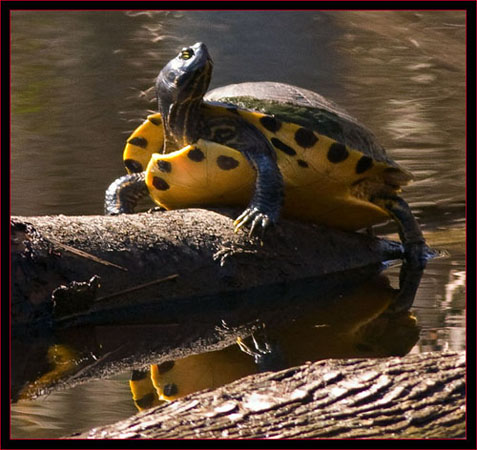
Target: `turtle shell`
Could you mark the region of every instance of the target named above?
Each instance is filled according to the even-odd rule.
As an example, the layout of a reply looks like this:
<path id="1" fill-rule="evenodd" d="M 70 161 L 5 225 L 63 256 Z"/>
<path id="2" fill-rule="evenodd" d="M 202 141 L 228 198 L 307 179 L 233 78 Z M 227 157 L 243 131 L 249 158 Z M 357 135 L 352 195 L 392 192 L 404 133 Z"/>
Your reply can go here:
<path id="1" fill-rule="evenodd" d="M 285 216 L 350 230 L 366 227 L 386 220 L 390 216 L 387 211 L 370 201 L 375 194 L 396 194 L 413 176 L 389 158 L 373 134 L 351 116 L 336 105 L 315 92 L 289 85 L 272 82 L 257 82 L 230 85 L 212 90 L 206 94 L 201 112 L 205 117 L 238 115 L 261 131 L 275 151 L 278 165 L 284 180 L 285 199 L 282 211 Z M 129 138 L 124 153 L 125 165 L 130 172 L 146 171 L 146 183 L 154 201 L 167 209 L 190 207 L 224 205 L 247 205 L 253 193 L 256 173 L 244 156 L 235 149 L 202 139 L 174 152 L 162 154 L 163 132 L 160 114 L 153 114 Z"/>
<path id="2" fill-rule="evenodd" d="M 234 104 L 241 108 L 253 110 L 274 116 L 284 122 L 295 123 L 329 137 L 351 148 L 358 149 L 375 160 L 385 162 L 392 166 L 399 167 L 392 159 L 388 158 L 384 149 L 377 141 L 373 133 L 338 105 L 315 92 L 295 86 L 276 82 L 248 82 L 218 87 L 208 92 L 203 99 L 209 102 L 226 103 Z"/>

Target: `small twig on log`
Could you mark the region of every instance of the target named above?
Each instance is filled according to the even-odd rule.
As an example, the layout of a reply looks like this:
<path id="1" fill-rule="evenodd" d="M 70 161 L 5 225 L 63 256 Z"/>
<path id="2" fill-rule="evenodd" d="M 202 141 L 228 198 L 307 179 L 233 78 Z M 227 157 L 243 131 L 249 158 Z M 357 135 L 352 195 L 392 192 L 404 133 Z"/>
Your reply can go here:
<path id="1" fill-rule="evenodd" d="M 112 355 L 121 351 L 125 346 L 125 345 L 119 347 L 114 350 L 107 353 L 94 361 L 93 363 L 89 364 L 78 371 L 72 375 L 70 379 L 72 380 L 78 378 L 79 378 L 87 371 L 92 369 L 92 368 L 101 364 L 106 360 Z"/>
<path id="2" fill-rule="evenodd" d="M 121 266 L 108 261 L 81 250 L 77 249 L 73 247 L 59 242 L 50 238 L 49 241 L 67 251 L 76 255 L 96 262 L 107 266 L 111 266 L 124 271 L 129 271 L 126 267 Z"/>
<path id="3" fill-rule="evenodd" d="M 108 295 L 97 298 L 96 301 L 97 302 L 103 301 L 114 297 L 129 293 L 157 284 L 176 278 L 180 275 L 176 274 L 173 274 L 168 276 L 149 282 L 138 285 L 133 287 L 116 292 Z"/>

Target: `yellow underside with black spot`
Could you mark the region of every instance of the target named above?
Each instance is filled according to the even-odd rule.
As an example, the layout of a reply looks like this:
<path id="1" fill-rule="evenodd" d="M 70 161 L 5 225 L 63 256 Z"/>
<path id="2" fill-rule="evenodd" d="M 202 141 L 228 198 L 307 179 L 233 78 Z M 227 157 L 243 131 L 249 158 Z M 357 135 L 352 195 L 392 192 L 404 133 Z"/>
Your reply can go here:
<path id="1" fill-rule="evenodd" d="M 389 214 L 379 206 L 369 201 L 370 196 L 378 194 L 392 194 L 398 192 L 401 184 L 405 184 L 412 178 L 407 172 L 384 162 L 372 160 L 363 152 L 343 146 L 327 136 L 312 132 L 292 123 L 282 123 L 278 131 L 271 131 L 262 125 L 261 119 L 268 116 L 260 113 L 238 110 L 241 117 L 258 128 L 275 146 L 277 162 L 285 183 L 285 200 L 282 214 L 286 216 L 348 230 L 354 230 L 380 223 L 389 218 Z M 123 156 L 125 160 L 137 161 L 146 171 L 146 183 L 153 201 L 167 209 L 173 209 L 202 206 L 227 205 L 247 206 L 253 194 L 256 175 L 249 162 L 240 152 L 229 147 L 201 139 L 197 142 L 169 154 L 161 154 L 164 136 L 160 114 L 153 114 L 129 138 Z M 210 114 L 234 114 L 219 106 L 207 107 Z M 304 146 L 298 144 L 297 136 L 303 131 L 312 138 L 303 141 Z"/>
<path id="2" fill-rule="evenodd" d="M 150 369 L 146 371 L 136 371 L 136 375 L 129 380 L 130 389 L 132 394 L 134 403 L 139 411 L 156 406 L 160 404 L 160 400 L 152 382 L 150 374 Z"/>
<path id="3" fill-rule="evenodd" d="M 167 209 L 173 209 L 209 205 L 246 205 L 252 196 L 255 179 L 255 172 L 245 158 L 236 150 L 209 141 L 199 140 L 196 144 L 187 146 L 180 150 L 167 154 L 153 154 L 147 167 L 146 182 L 151 196 L 155 202 Z M 221 158 L 231 162 L 235 167 L 224 170 L 218 168 L 217 160 L 221 161 Z M 160 162 L 170 163 L 171 172 L 166 172 L 160 168 Z M 195 152 L 205 156 L 199 161 L 190 157 Z M 160 189 L 162 181 L 167 183 L 166 189 Z"/>
<path id="4" fill-rule="evenodd" d="M 160 400 L 171 401 L 202 389 L 213 389 L 255 372 L 255 365 L 253 359 L 239 350 L 238 347 L 232 346 L 222 350 L 189 356 L 175 361 L 172 368 L 163 372 L 160 365 L 151 365 L 151 379 Z"/>
<path id="5" fill-rule="evenodd" d="M 164 142 L 164 132 L 162 124 L 161 114 L 157 113 L 148 116 L 146 121 L 145 121 L 138 127 L 134 131 L 129 137 L 123 152 L 123 161 L 134 161 L 140 164 L 141 168 L 139 171 L 145 170 L 153 153 L 161 153 Z M 142 143 L 146 141 L 146 145 Z"/>

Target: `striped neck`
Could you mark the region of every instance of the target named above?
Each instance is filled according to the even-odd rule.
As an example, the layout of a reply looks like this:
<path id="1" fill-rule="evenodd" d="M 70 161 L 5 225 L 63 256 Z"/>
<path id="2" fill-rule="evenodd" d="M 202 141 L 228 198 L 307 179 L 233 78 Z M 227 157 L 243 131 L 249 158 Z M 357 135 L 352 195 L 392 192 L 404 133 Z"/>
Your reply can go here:
<path id="1" fill-rule="evenodd" d="M 202 103 L 202 97 L 197 101 L 189 101 L 182 103 L 172 103 L 167 110 L 162 112 L 165 132 L 165 154 L 177 150 L 189 144 L 196 142 L 199 136 L 200 107 Z"/>

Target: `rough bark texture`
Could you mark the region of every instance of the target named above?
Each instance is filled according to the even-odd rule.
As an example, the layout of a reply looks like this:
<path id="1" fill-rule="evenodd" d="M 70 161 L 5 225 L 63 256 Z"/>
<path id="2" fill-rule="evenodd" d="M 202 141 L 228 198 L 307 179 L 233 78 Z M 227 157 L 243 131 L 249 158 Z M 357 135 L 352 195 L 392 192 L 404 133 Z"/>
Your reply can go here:
<path id="1" fill-rule="evenodd" d="M 284 370 L 276 373 L 270 372 L 250 376 L 218 389 L 195 393 L 176 401 L 144 412 L 112 425 L 93 429 L 86 433 L 75 435 L 74 438 L 107 439 L 143 438 L 166 439 L 330 438 L 465 438 L 465 353 L 457 353 L 427 353 L 407 356 L 403 358 L 327 360 Z"/>
<path id="2" fill-rule="evenodd" d="M 232 218 L 237 212 L 227 210 L 219 212 L 190 209 L 150 214 L 146 213 L 113 217 L 101 216 L 68 216 L 12 217 L 12 324 L 27 327 L 35 320 L 62 319 L 66 316 L 124 305 L 136 305 L 138 301 L 150 302 L 236 291 L 354 269 L 403 256 L 400 244 L 357 233 L 348 233 L 317 226 L 283 221 L 276 227 L 267 231 L 263 244 L 259 238 L 250 239 L 246 233 L 233 233 Z M 126 290 L 139 287 L 132 292 Z"/>

